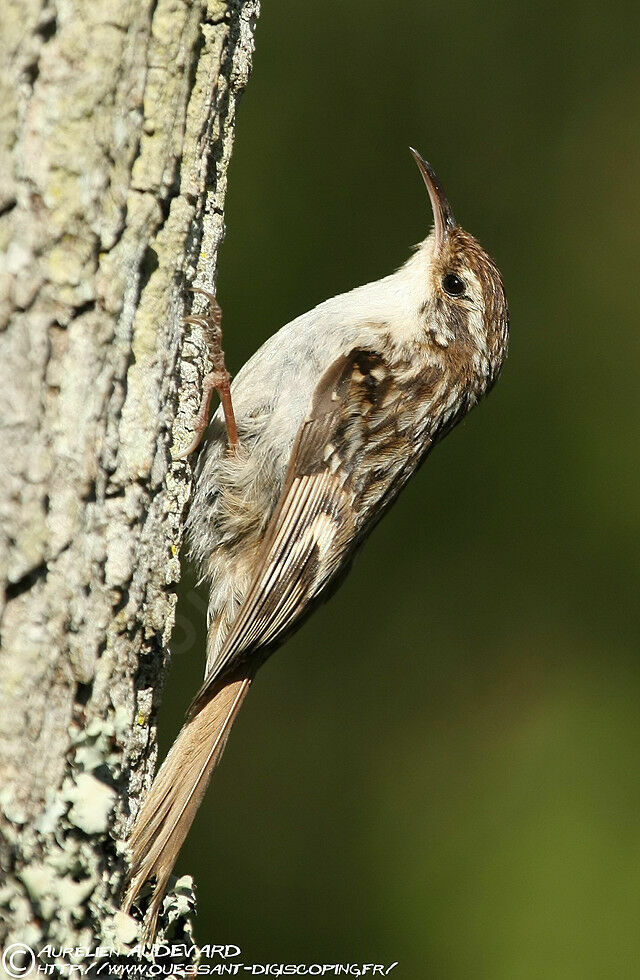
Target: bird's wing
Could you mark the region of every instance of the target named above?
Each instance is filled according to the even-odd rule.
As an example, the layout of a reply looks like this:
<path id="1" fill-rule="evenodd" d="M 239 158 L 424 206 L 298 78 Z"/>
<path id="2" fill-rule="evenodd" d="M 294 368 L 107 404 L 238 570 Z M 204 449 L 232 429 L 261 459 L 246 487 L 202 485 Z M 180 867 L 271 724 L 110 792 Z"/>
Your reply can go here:
<path id="1" fill-rule="evenodd" d="M 401 431 L 399 406 L 404 392 L 393 381 L 391 369 L 380 355 L 359 348 L 337 359 L 323 375 L 315 391 L 310 415 L 300 428 L 295 441 L 281 497 L 268 527 L 254 578 L 192 708 L 196 707 L 214 679 L 253 651 L 271 645 L 291 627 L 352 553 L 359 512 L 370 503 L 371 494 L 379 498 L 406 456 L 408 434 Z"/>

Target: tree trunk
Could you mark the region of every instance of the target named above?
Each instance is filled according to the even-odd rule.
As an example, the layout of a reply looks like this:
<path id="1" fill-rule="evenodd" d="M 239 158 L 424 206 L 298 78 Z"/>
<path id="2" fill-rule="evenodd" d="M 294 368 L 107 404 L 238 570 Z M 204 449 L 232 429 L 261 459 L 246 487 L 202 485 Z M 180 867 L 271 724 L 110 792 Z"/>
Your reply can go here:
<path id="1" fill-rule="evenodd" d="M 186 284 L 213 285 L 223 228 L 223 208 L 237 102 L 250 70 L 258 0 L 4 0 L 1 27 L 3 72 L 0 117 L 0 579 L 2 585 L 0 691 L 0 947 L 12 942 L 82 946 L 134 939 L 134 921 L 116 913 L 125 860 L 117 843 L 151 777 L 156 755 L 155 718 L 173 621 L 184 513 L 190 492 L 191 462 L 172 461 L 172 445 L 184 444 L 199 402 L 205 348 L 202 334 L 181 324 Z M 190 904 L 183 888 L 172 914 Z"/>

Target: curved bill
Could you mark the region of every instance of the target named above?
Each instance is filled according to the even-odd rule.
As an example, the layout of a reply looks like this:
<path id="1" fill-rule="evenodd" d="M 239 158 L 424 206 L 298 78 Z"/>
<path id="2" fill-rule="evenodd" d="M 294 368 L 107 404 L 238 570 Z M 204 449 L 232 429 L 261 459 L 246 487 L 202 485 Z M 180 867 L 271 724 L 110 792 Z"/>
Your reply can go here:
<path id="1" fill-rule="evenodd" d="M 450 231 L 458 226 L 447 199 L 436 175 L 430 164 L 412 147 L 409 147 L 423 177 L 429 196 L 434 216 L 434 222 L 436 241 L 436 246 L 441 247 Z"/>

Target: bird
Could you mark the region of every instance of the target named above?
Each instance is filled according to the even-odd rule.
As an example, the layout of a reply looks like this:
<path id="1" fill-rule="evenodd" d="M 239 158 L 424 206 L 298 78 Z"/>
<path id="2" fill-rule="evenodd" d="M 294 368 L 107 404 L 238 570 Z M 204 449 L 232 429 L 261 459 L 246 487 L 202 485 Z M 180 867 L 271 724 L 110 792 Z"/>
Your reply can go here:
<path id="1" fill-rule="evenodd" d="M 260 347 L 229 384 L 220 343 L 221 311 L 211 294 L 209 316 L 187 318 L 208 328 L 215 370 L 206 380 L 197 428 L 204 430 L 211 391 L 217 386 L 222 402 L 211 420 L 195 472 L 194 493 L 186 525 L 191 555 L 210 587 L 205 678 L 136 818 L 128 840 L 131 861 L 122 908 L 128 912 L 145 884 L 155 878 L 155 887 L 146 914 L 146 936 L 152 938 L 173 867 L 229 736 L 229 732 L 260 666 L 342 582 L 362 543 L 433 448 L 495 385 L 508 350 L 509 314 L 499 268 L 475 239 L 458 224 L 434 170 L 416 150 L 410 148 L 425 183 L 433 214 L 433 227 L 397 272 L 327 300 L 281 328 Z M 195 449 L 203 431 L 198 431 L 188 451 Z"/>

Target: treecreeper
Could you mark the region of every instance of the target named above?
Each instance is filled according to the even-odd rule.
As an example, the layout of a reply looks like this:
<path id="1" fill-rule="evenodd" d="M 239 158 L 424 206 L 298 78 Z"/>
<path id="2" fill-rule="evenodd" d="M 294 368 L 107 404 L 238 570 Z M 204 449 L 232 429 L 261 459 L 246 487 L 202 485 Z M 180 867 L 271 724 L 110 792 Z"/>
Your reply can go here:
<path id="1" fill-rule="evenodd" d="M 283 327 L 250 358 L 230 385 L 221 349 L 220 311 L 212 295 L 208 316 L 190 318 L 206 327 L 214 369 L 203 385 L 203 402 L 190 451 L 196 447 L 205 428 L 211 391 L 217 387 L 221 402 L 208 427 L 208 438 L 197 465 L 194 496 L 187 523 L 191 555 L 210 584 L 205 680 L 188 710 L 187 718 L 140 809 L 129 839 L 131 864 L 123 906 L 127 911 L 148 879 L 156 879 L 144 926 L 148 939 L 155 935 L 158 912 L 175 862 L 213 772 L 221 758 L 231 728 L 259 667 L 341 582 L 362 543 L 437 442 L 443 438 L 495 384 L 507 351 L 508 311 L 500 271 L 478 242 L 458 225 L 432 167 L 412 149 L 428 191 L 434 218 L 433 228 L 405 264 L 394 273 L 326 301 Z"/>

